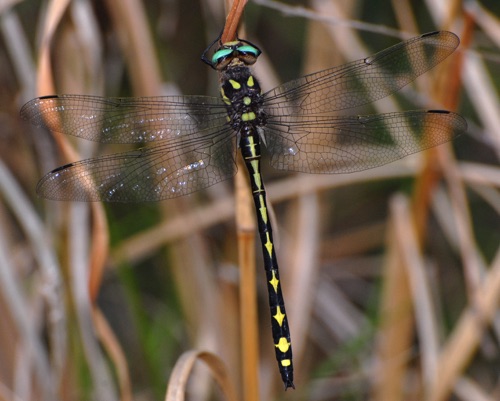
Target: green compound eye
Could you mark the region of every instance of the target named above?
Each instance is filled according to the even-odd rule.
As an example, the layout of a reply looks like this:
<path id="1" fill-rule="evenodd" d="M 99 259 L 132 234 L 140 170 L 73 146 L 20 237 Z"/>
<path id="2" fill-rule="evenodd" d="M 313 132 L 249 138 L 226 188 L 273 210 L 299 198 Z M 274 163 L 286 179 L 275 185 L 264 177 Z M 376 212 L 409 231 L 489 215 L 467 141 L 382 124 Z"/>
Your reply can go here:
<path id="1" fill-rule="evenodd" d="M 215 52 L 212 57 L 212 64 L 215 65 L 219 64 L 223 59 L 227 57 L 231 54 L 233 53 L 234 49 L 228 48 L 224 49 L 221 49 Z"/>
<path id="2" fill-rule="evenodd" d="M 239 47 L 238 46 L 238 51 L 242 54 L 248 55 L 252 55 L 256 57 L 258 57 L 261 53 L 262 52 L 258 49 L 252 46 L 248 45 L 244 45 Z"/>

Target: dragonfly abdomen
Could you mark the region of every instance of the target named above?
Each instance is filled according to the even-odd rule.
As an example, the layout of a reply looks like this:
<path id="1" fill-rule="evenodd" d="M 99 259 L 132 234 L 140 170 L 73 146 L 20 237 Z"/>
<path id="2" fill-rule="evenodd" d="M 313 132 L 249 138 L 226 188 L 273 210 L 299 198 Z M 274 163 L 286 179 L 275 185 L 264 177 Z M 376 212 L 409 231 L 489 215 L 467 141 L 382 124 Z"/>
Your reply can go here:
<path id="1" fill-rule="evenodd" d="M 258 229 L 262 247 L 271 314 L 271 324 L 276 356 L 281 376 L 286 388 L 293 387 L 293 374 L 292 351 L 289 327 L 280 283 L 278 264 L 273 242 L 272 229 L 267 207 L 265 187 L 261 178 L 260 165 L 261 154 L 260 149 L 260 138 L 255 129 L 250 130 L 251 135 L 242 135 L 240 141 L 240 147 L 249 175 L 254 202 L 257 213 Z"/>

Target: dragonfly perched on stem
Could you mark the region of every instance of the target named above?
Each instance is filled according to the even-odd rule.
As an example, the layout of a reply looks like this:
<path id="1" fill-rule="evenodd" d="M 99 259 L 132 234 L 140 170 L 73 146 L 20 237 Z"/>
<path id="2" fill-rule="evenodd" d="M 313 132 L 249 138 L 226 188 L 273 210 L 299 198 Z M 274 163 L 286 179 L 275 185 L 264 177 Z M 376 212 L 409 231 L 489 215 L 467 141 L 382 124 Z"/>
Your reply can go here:
<path id="1" fill-rule="evenodd" d="M 244 40 L 220 43 L 211 58 L 206 57 L 211 47 L 203 53 L 202 60 L 220 73 L 220 97 L 198 96 L 181 96 L 130 98 L 109 98 L 79 95 L 45 96 L 31 100 L 21 109 L 21 116 L 37 126 L 97 142 L 141 144 L 136 150 L 69 163 L 52 171 L 43 177 L 37 187 L 38 195 L 49 199 L 75 201 L 132 202 L 159 201 L 189 194 L 232 177 L 236 172 L 236 150 L 240 149 L 248 171 L 256 209 L 268 286 L 273 338 L 280 371 L 285 388 L 294 387 L 291 341 L 266 199 L 266 193 L 260 171 L 261 144 L 265 145 L 272 166 L 278 169 L 308 173 L 349 173 L 379 166 L 451 140 L 466 131 L 468 125 L 460 115 L 444 110 L 421 110 L 372 115 L 344 115 L 339 112 L 372 102 L 394 93 L 448 57 L 459 45 L 459 38 L 451 32 L 441 31 L 425 34 L 397 44 L 370 57 L 301 77 L 263 93 L 249 66 L 256 62 L 261 52 L 254 44 Z"/>

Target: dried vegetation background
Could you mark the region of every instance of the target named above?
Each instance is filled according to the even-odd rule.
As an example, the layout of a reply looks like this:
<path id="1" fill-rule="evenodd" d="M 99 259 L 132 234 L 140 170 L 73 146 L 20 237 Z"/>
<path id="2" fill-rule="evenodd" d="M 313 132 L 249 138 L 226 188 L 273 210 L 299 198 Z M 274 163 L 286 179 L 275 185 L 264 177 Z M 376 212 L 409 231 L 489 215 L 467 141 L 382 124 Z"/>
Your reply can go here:
<path id="1" fill-rule="evenodd" d="M 36 198 L 35 185 L 44 173 L 63 163 L 118 149 L 55 136 L 20 122 L 19 110 L 24 102 L 38 95 L 73 93 L 113 96 L 145 96 L 180 93 L 217 95 L 216 74 L 198 60 L 204 48 L 218 35 L 224 23 L 224 3 L 219 0 L 6 1 L 0 3 L 0 400 L 133 400 L 184 399 L 218 399 L 371 400 L 375 401 L 448 400 L 492 401 L 500 399 L 500 170 L 498 162 L 500 153 L 500 7 L 497 1 L 409 1 L 403 0 L 282 2 L 255 0 L 246 7 L 244 37 L 258 44 L 265 51 L 255 69 L 266 89 L 303 74 L 367 56 L 405 38 L 440 28 L 454 31 L 463 43 L 454 56 L 396 97 L 376 103 L 368 113 L 417 108 L 448 108 L 468 118 L 469 133 L 456 141 L 396 163 L 360 173 L 336 176 L 310 176 L 264 171 L 273 213 L 294 349 L 297 390 L 283 393 L 272 348 L 266 297 L 258 246 L 244 255 L 257 258 L 257 285 L 241 283 L 246 292 L 259 294 L 259 343 L 243 345 L 250 354 L 260 351 L 260 360 L 248 357 L 243 360 L 239 314 L 239 260 L 237 240 L 254 236 L 235 224 L 235 189 L 230 181 L 191 196 L 157 204 L 115 205 L 58 203 Z M 257 388 L 249 388 L 241 373 L 259 369 Z M 194 375 L 183 389 L 192 366 L 198 359 Z M 221 387 L 212 384 L 214 374 Z"/>

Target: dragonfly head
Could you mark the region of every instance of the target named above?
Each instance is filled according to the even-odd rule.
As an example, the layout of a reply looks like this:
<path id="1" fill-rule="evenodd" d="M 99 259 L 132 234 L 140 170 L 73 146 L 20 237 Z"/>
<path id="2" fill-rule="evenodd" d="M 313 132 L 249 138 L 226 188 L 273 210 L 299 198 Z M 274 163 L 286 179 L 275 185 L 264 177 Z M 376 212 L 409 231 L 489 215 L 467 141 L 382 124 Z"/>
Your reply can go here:
<path id="1" fill-rule="evenodd" d="M 258 47 L 247 41 L 241 39 L 221 44 L 219 47 L 214 53 L 210 61 L 206 56 L 207 49 L 202 56 L 202 60 L 213 68 L 220 71 L 225 70 L 228 66 L 243 65 L 250 65 L 254 64 L 261 53 L 261 51 Z"/>

